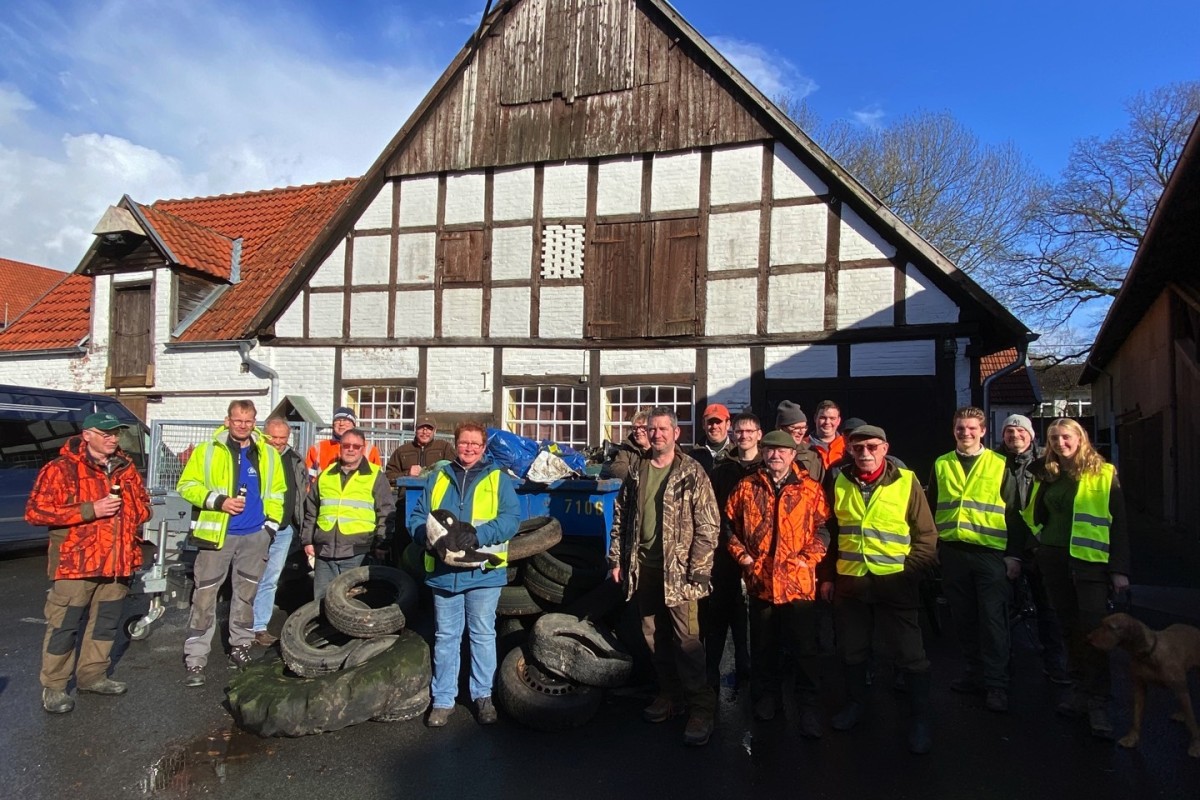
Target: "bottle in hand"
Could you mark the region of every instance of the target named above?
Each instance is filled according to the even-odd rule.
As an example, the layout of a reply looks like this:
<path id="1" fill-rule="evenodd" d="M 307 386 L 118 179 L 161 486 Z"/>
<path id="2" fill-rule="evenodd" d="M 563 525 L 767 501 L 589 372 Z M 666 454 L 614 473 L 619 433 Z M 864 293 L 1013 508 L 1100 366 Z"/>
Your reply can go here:
<path id="1" fill-rule="evenodd" d="M 120 484 L 113 483 L 110 487 L 109 495 L 107 496 L 111 499 L 118 500 L 121 498 L 121 492 L 122 490 Z"/>

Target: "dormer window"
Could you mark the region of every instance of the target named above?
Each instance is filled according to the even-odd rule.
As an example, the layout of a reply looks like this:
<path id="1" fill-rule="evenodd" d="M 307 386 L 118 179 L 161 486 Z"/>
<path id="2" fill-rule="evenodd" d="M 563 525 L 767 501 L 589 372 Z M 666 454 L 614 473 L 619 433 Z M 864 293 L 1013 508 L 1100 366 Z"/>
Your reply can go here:
<path id="1" fill-rule="evenodd" d="M 171 325 L 173 330 L 183 321 L 189 318 L 209 295 L 215 287 L 213 283 L 202 278 L 176 272 L 174 276 L 174 293 L 173 314 Z"/>

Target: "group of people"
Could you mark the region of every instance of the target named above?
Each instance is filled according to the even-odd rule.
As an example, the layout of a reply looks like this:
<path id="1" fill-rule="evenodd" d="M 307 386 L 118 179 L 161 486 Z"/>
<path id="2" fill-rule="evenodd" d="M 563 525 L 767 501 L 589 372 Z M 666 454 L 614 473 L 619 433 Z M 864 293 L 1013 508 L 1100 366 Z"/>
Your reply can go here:
<path id="1" fill-rule="evenodd" d="M 1038 457 L 1031 421 L 1017 414 L 1005 420 L 998 450 L 985 448 L 986 418 L 979 408 L 961 408 L 953 416 L 954 449 L 936 460 L 927 488 L 889 450 L 887 431 L 858 419 L 844 419 L 836 402 L 820 402 L 811 434 L 802 408 L 786 400 L 768 433 L 756 416 L 713 404 L 704 410 L 705 442 L 685 453 L 675 413 L 662 407 L 640 412 L 606 474 L 622 479 L 608 551 L 609 575 L 636 609 L 657 676 L 658 694 L 642 715 L 655 724 L 686 713 L 685 744 L 706 745 L 714 731 L 720 665 L 729 630 L 734 634 L 734 680 L 750 683 L 754 717 L 772 720 L 781 701 L 782 656 L 794 659 L 801 732 L 814 738 L 823 735 L 817 655 L 818 600 L 830 602 L 846 697 L 830 724 L 847 731 L 868 717 L 868 672 L 876 629 L 901 674 L 912 706 L 907 746 L 918 754 L 931 750 L 930 675 L 918 618 L 920 582 L 937 563 L 966 664 L 951 690 L 982 694 L 991 711 L 1008 710 L 1010 582 L 1024 570 L 1067 644 L 1066 663 L 1047 663 L 1047 676 L 1071 687 L 1058 712 L 1086 718 L 1094 735 L 1110 737 L 1108 657 L 1083 638 L 1103 617 L 1109 590 L 1128 586 L 1129 546 L 1119 482 L 1076 421 L 1061 418 L 1049 426 L 1046 452 Z M 216 593 L 228 578 L 233 584 L 228 627 L 231 661 L 248 664 L 251 646 L 275 643 L 268 629 L 279 575 L 295 535 L 314 565 L 314 597 L 321 598 L 335 576 L 362 564 L 368 552 L 383 556 L 395 512 L 394 479 L 427 473 L 424 488 L 402 525 L 426 551 L 424 564 L 436 618 L 429 727 L 445 726 L 455 709 L 463 632 L 470 638 L 470 699 L 478 723 L 497 720 L 491 696 L 496 663 L 495 614 L 507 567 L 507 542 L 517 533 L 519 511 L 512 479 L 485 457 L 486 429 L 473 421 L 457 425 L 452 445 L 434 437 L 434 421 L 419 419 L 415 438 L 392 454 L 385 469 L 348 408 L 336 409 L 331 440 L 315 445 L 304 460 L 291 447 L 287 420 L 271 417 L 259 431 L 254 403 L 235 399 L 211 439 L 192 450 L 177 491 L 197 509 L 189 541 L 197 548 L 194 591 L 184 647 L 185 685 L 202 687 L 216 624 Z M 141 564 L 139 528 L 151 515 L 143 479 L 116 443 L 122 421 L 96 413 L 39 474 L 25 511 L 29 523 L 50 527 L 49 578 L 41 678 L 45 711 L 65 714 L 75 706 L 67 688 L 73 676 L 79 692 L 119 695 L 128 688 L 108 672 L 131 576 Z"/>

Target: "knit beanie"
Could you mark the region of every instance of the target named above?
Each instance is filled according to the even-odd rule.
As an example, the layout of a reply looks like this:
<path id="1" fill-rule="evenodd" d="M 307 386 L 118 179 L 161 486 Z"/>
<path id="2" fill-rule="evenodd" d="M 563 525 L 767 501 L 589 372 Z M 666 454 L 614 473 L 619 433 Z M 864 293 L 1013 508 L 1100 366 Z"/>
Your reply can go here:
<path id="1" fill-rule="evenodd" d="M 1036 439 L 1036 435 L 1031 422 L 1029 418 L 1023 415 L 1017 414 L 1012 414 L 1005 419 L 1002 425 L 1002 430 L 1010 426 L 1024 429 L 1030 435 L 1031 439 Z"/>
<path id="2" fill-rule="evenodd" d="M 779 405 L 777 409 L 776 428 L 781 429 L 799 423 L 807 423 L 807 417 L 799 405 L 789 400 L 784 400 Z"/>

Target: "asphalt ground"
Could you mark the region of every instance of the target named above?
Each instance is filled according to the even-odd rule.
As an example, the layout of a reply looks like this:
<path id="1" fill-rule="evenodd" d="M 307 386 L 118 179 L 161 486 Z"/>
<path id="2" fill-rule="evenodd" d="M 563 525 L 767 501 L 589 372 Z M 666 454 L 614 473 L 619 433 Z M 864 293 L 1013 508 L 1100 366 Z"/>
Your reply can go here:
<path id="1" fill-rule="evenodd" d="M 171 609 L 144 642 L 122 642 L 114 676 L 131 684 L 130 694 L 117 698 L 82 695 L 73 713 L 53 717 L 42 710 L 37 676 L 44 625 L 45 554 L 34 551 L 0 558 L 0 797 L 323 798 L 468 797 L 693 798 L 758 796 L 804 798 L 1200 798 L 1200 759 L 1188 759 L 1186 728 L 1168 720 L 1174 702 L 1164 690 L 1152 691 L 1140 749 L 1132 751 L 1090 737 L 1085 722 L 1062 719 L 1052 712 L 1061 690 L 1046 681 L 1029 632 L 1017 626 L 1012 708 L 1006 715 L 987 712 L 980 699 L 950 693 L 947 683 L 959 674 L 960 662 L 950 633 L 925 638 L 934 666 L 934 752 L 913 757 L 904 746 L 906 698 L 891 687 L 891 671 L 880 663 L 873 685 L 870 718 L 850 734 L 830 731 L 819 742 L 800 738 L 794 704 L 770 724 L 751 721 L 749 693 L 723 690 L 716 733 L 707 748 L 687 748 L 682 744 L 683 718 L 652 726 L 639 719 L 650 687 L 609 693 L 596 719 L 580 729 L 554 735 L 528 730 L 502 715 L 499 724 L 480 728 L 461 704 L 445 729 L 429 730 L 418 721 L 386 724 L 372 722 L 335 732 L 294 739 L 264 739 L 238 730 L 224 705 L 223 685 L 234 670 L 214 653 L 206 687 L 183 687 L 182 647 L 187 612 Z M 1133 613 L 1156 628 L 1181 620 L 1200 625 L 1200 595 L 1193 586 L 1136 586 Z M 1111 713 L 1119 736 L 1129 724 L 1127 656 L 1114 654 L 1115 698 Z M 841 682 L 832 655 L 824 657 L 826 721 L 842 700 Z M 413 627 L 429 636 L 427 611 Z M 1192 677 L 1193 704 L 1200 703 L 1200 681 Z M 269 659 L 273 653 L 256 647 L 256 656 Z"/>

